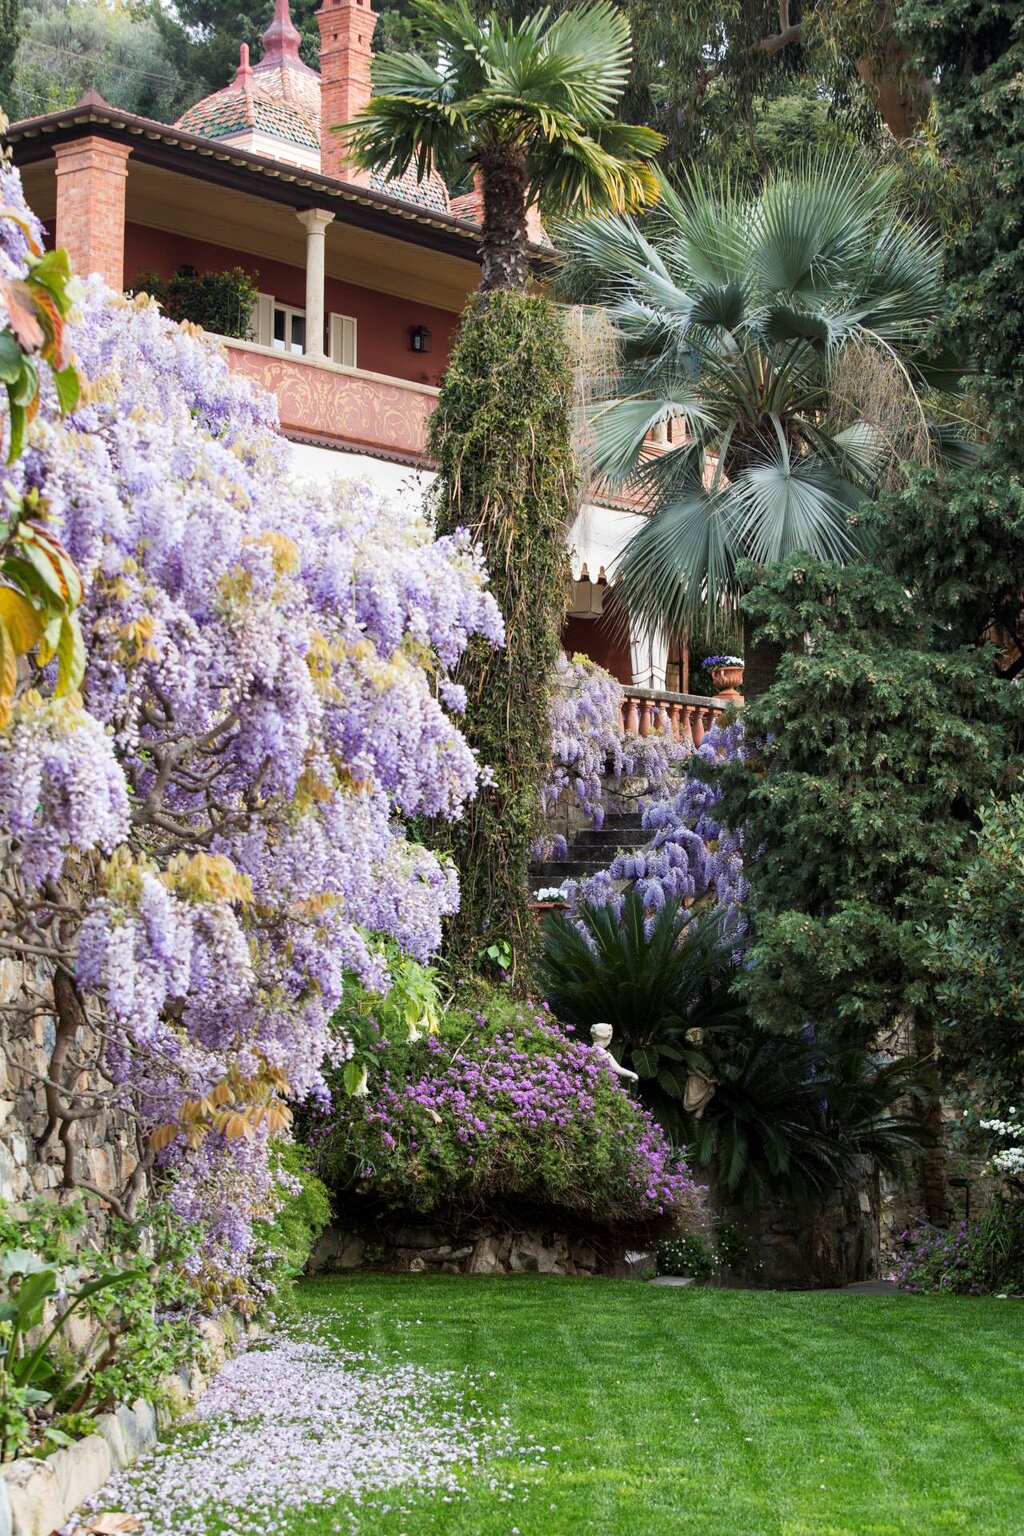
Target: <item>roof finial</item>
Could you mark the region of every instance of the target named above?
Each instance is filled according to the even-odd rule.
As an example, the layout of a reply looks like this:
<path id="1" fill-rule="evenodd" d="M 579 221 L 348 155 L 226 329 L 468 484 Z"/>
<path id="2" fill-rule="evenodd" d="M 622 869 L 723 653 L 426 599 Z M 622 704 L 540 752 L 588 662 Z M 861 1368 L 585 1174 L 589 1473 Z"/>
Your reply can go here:
<path id="1" fill-rule="evenodd" d="M 252 71 L 249 60 L 249 49 L 247 43 L 241 43 L 240 48 L 239 62 L 233 84 L 248 88 L 251 84 L 252 76 Z"/>
<path id="2" fill-rule="evenodd" d="M 261 62 L 277 64 L 288 62 L 298 62 L 299 55 L 300 34 L 293 23 L 290 14 L 288 0 L 275 0 L 274 17 L 263 35 L 264 54 Z"/>

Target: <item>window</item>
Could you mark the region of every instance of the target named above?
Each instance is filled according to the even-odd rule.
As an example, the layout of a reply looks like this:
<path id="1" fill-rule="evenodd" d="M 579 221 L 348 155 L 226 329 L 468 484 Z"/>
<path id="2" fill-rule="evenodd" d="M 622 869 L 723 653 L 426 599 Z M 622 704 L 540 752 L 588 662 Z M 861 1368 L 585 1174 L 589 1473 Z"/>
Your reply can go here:
<path id="1" fill-rule="evenodd" d="M 275 302 L 273 309 L 273 328 L 271 345 L 274 349 L 300 354 L 305 353 L 306 330 L 305 311 Z"/>
<path id="2" fill-rule="evenodd" d="M 250 334 L 260 345 L 300 355 L 306 353 L 306 317 L 304 309 L 282 304 L 269 294 L 259 293 L 253 310 Z M 353 317 L 332 313 L 327 316 L 327 341 L 326 354 L 330 361 L 348 368 L 357 367 L 357 320 Z"/>
<path id="3" fill-rule="evenodd" d="M 328 354 L 331 362 L 355 369 L 357 353 L 357 323 L 355 318 L 331 313 L 328 322 Z"/>

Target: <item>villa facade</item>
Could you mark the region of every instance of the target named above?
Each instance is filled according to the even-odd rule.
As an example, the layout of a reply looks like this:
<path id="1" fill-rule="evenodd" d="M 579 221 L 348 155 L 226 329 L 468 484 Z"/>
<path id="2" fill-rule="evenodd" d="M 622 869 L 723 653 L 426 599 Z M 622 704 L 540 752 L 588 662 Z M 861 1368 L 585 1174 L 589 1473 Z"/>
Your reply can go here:
<path id="1" fill-rule="evenodd" d="M 477 191 L 454 197 L 436 171 L 419 183 L 412 171 L 393 181 L 350 165 L 343 138 L 328 127 L 351 118 L 369 98 L 374 13 L 368 0 L 325 0 L 317 18 L 321 33 L 320 74 L 302 62 L 287 0 L 277 0 L 259 60 L 253 65 L 243 44 L 234 79 L 168 125 L 127 114 L 91 92 L 72 108 L 11 124 L 8 138 L 30 202 L 81 274 L 99 273 L 114 290 L 142 288 L 149 273 L 168 280 L 184 267 L 203 274 L 244 268 L 259 292 L 247 340 L 224 340 L 230 365 L 275 394 L 298 473 L 317 476 L 342 472 L 368 479 L 390 494 L 420 498 L 431 475 L 425 439 L 459 314 L 479 279 L 480 199 Z M 592 655 L 625 683 L 653 689 L 686 688 L 685 664 L 672 668 L 664 640 L 641 633 L 620 634 L 605 609 L 605 573 L 638 521 L 629 507 L 597 503 L 584 508 L 572 533 L 573 593 L 564 639 L 567 649 Z M 539 273 L 552 254 L 538 222 L 531 220 L 531 254 Z"/>

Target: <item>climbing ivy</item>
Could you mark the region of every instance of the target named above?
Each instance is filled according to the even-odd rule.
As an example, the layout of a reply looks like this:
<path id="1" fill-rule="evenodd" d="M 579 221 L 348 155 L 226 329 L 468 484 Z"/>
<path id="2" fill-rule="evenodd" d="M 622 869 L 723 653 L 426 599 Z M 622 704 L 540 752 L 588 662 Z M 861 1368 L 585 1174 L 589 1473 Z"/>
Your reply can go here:
<path id="1" fill-rule="evenodd" d="M 570 443 L 572 378 L 560 313 L 545 299 L 511 292 L 476 295 L 465 312 L 431 427 L 430 450 L 438 465 L 436 520 L 439 535 L 466 526 L 480 543 L 506 627 L 506 644 L 499 652 L 472 641 L 457 675 L 468 696 L 464 732 L 493 775 L 493 784 L 470 803 L 460 823 L 437 831 L 437 838 L 454 856 L 461 879 L 461 906 L 447 933 L 448 956 L 457 967 L 470 967 L 495 946 L 519 974 L 536 938 L 527 882 L 530 849 L 540 820 L 540 792 L 549 759 L 548 695 L 568 593 L 567 535 L 576 509 L 577 471 Z"/>

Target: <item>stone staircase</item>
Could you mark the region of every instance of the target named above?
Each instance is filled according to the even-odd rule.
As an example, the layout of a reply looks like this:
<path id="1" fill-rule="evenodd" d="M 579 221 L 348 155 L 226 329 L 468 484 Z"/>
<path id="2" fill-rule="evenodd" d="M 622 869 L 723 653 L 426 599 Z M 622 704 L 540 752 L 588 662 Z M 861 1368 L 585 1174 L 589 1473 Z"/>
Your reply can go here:
<path id="1" fill-rule="evenodd" d="M 578 830 L 570 841 L 566 857 L 537 861 L 530 865 L 531 888 L 534 892 L 559 886 L 568 879 L 585 880 L 609 866 L 618 851 L 624 848 L 641 846 L 650 840 L 651 834 L 643 829 L 640 813 L 635 811 L 609 811 L 600 830 L 589 828 Z"/>

